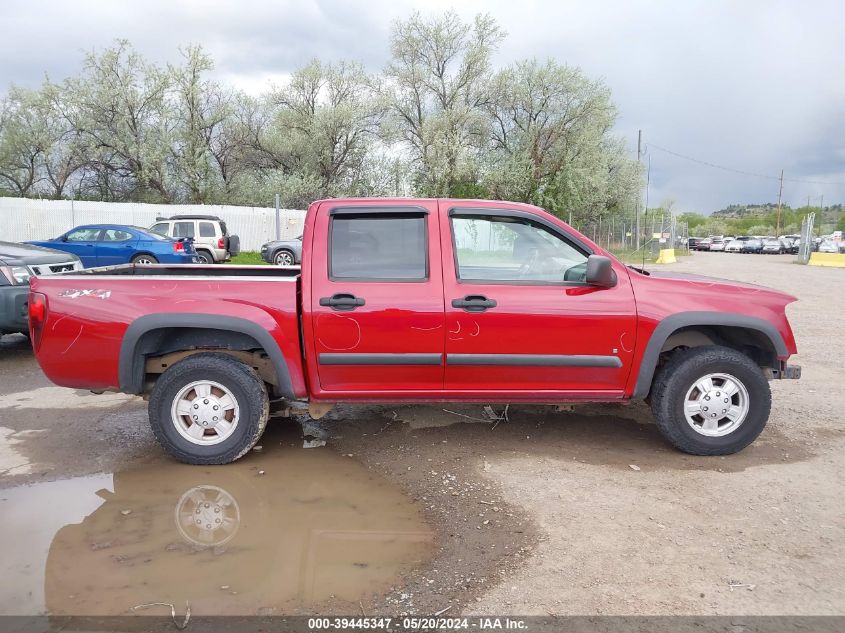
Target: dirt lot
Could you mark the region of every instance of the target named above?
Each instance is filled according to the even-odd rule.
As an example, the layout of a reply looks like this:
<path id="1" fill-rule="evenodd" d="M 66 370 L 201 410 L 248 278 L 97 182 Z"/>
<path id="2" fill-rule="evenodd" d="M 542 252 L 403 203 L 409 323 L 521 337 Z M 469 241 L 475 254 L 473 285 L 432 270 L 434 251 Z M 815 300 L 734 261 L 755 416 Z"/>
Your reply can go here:
<path id="1" fill-rule="evenodd" d="M 451 606 L 450 614 L 845 614 L 845 431 L 840 423 L 845 382 L 845 330 L 841 321 L 845 271 L 792 265 L 791 257 L 697 253 L 670 268 L 769 285 L 800 297 L 788 310 L 798 341 L 803 380 L 773 383 L 774 403 L 769 426 L 756 443 L 738 455 L 721 458 L 690 457 L 669 449 L 658 436 L 645 405 L 588 407 L 565 413 L 530 407 L 510 407 L 508 421 L 495 425 L 461 416 L 480 417 L 480 407 L 343 407 L 320 422 L 328 437 L 328 447 L 304 451 L 295 425 L 279 423 L 264 436 L 262 449 L 233 466 L 199 470 L 172 464 L 151 439 L 143 401 L 121 396 L 98 396 L 52 387 L 39 371 L 23 337 L 4 337 L 0 347 L 0 507 L 7 520 L 0 529 L 1 613 L 31 613 L 101 609 L 86 598 L 96 587 L 68 589 L 67 574 L 90 563 L 104 583 L 123 579 L 108 607 L 124 613 L 129 606 L 156 599 L 151 584 L 179 604 L 186 583 L 166 584 L 186 568 L 214 578 L 205 592 L 225 591 L 227 600 L 209 600 L 204 613 L 383 612 L 431 613 Z M 186 548 L 186 529 L 173 538 L 173 515 L 214 497 L 225 514 L 238 508 L 239 535 Z M 267 566 L 265 581 L 287 587 L 283 578 L 298 577 L 284 597 L 238 592 L 235 583 L 248 584 L 240 572 L 262 538 L 272 542 L 275 533 L 286 543 L 259 557 L 283 561 L 308 550 L 309 560 L 277 577 Z M 290 521 L 308 508 L 310 520 Z M 329 577 L 338 583 L 315 593 Z"/>

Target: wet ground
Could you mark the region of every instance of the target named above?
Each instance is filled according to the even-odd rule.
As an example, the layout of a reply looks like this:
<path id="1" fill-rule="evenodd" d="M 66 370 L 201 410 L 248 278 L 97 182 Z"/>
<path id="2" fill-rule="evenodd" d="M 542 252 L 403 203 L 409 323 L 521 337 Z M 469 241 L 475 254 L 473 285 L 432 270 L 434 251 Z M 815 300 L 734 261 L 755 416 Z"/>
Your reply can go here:
<path id="1" fill-rule="evenodd" d="M 271 446 L 227 468 L 191 467 L 158 457 L 110 474 L 98 474 L 20 486 L 0 491 L 0 575 L 4 580 L 0 614 L 125 615 L 138 605 L 155 602 L 190 604 L 194 613 L 235 615 L 318 612 L 327 604 L 343 612 L 357 612 L 361 601 L 384 592 L 396 578 L 427 561 L 434 536 L 417 507 L 395 487 L 357 462 L 332 451 L 303 452 L 299 436 L 276 429 L 265 437 Z"/>
<path id="2" fill-rule="evenodd" d="M 844 337 L 835 298 L 845 287 L 844 271 L 795 266 L 785 257 L 760 257 L 701 253 L 672 268 L 778 286 L 802 299 L 788 309 L 797 336 L 804 379 L 775 383 L 772 418 L 763 435 L 746 451 L 724 458 L 691 457 L 672 450 L 660 439 L 645 405 L 582 407 L 567 413 L 539 407 L 509 407 L 507 421 L 486 421 L 481 407 L 340 407 L 318 423 L 328 437 L 327 447 L 305 450 L 297 424 L 275 420 L 261 441 L 262 448 L 233 465 L 212 468 L 181 466 L 163 456 L 147 426 L 145 403 L 139 399 L 55 388 L 42 376 L 23 337 L 6 336 L 0 345 L 0 613 L 121 613 L 147 602 L 190 603 L 194 614 L 315 613 L 432 613 L 595 614 L 845 614 L 845 442 L 839 394 L 845 381 Z"/>

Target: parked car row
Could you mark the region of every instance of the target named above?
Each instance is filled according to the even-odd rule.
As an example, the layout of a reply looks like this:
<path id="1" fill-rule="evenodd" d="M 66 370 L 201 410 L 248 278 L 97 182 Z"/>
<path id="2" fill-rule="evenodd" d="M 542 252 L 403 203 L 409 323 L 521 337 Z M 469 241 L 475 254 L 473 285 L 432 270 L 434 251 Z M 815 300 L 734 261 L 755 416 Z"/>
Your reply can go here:
<path id="1" fill-rule="evenodd" d="M 228 234 L 225 222 L 215 216 L 195 215 L 178 215 L 170 218 L 160 218 L 149 228 L 128 225 L 106 224 L 94 224 L 78 226 L 52 239 L 24 243 L 0 242 L 0 335 L 10 333 L 28 333 L 27 308 L 30 278 L 90 268 L 127 264 L 181 264 L 202 263 L 211 264 L 230 260 L 240 252 L 238 236 Z"/>
<path id="2" fill-rule="evenodd" d="M 800 245 L 800 236 L 789 236 L 776 237 L 743 236 L 713 236 L 705 238 L 690 238 L 691 248 L 698 251 L 703 251 L 737 253 L 774 254 L 797 253 Z"/>

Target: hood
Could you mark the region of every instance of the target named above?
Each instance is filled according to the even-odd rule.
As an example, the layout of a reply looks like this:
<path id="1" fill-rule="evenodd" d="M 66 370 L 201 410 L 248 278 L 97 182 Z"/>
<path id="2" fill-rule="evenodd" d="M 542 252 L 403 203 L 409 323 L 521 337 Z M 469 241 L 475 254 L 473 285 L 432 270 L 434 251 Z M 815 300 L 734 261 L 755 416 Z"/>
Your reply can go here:
<path id="1" fill-rule="evenodd" d="M 267 241 L 265 244 L 302 244 L 303 240 L 303 236 L 301 235 L 294 238 L 281 239 L 277 240 L 275 239 Z"/>
<path id="2" fill-rule="evenodd" d="M 732 280 L 689 273 L 681 273 L 666 271 L 660 271 L 648 270 L 648 277 L 656 279 L 676 281 L 681 283 L 686 282 L 694 286 L 715 291 L 723 290 L 758 295 L 763 294 L 771 296 L 778 296 L 789 302 L 797 301 L 797 298 L 784 292 L 760 285 Z"/>
<path id="3" fill-rule="evenodd" d="M 5 260 L 15 260 L 25 265 L 53 264 L 74 261 L 78 259 L 75 255 L 62 251 L 29 244 L 6 242 L 0 242 L 0 259 Z"/>

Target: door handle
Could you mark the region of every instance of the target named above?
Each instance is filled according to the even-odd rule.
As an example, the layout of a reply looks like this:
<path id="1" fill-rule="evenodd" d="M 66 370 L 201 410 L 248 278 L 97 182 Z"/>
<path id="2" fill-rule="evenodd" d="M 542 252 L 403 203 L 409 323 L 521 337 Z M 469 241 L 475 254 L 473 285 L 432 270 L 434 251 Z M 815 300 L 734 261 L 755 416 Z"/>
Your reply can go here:
<path id="1" fill-rule="evenodd" d="M 482 312 L 497 306 L 497 302 L 482 295 L 468 295 L 461 299 L 452 299 L 452 306 L 456 308 L 460 308 L 468 312 Z"/>
<path id="2" fill-rule="evenodd" d="M 331 307 L 336 310 L 346 311 L 353 310 L 358 307 L 365 305 L 365 300 L 348 293 L 339 293 L 333 295 L 330 297 L 324 297 L 319 299 L 319 305 Z"/>

